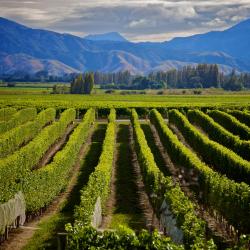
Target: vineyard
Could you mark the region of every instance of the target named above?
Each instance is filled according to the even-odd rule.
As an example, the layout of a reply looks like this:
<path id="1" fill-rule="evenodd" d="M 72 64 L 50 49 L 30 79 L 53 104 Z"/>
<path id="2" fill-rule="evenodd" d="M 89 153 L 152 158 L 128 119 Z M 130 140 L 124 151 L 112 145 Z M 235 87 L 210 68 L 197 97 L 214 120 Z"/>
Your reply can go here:
<path id="1" fill-rule="evenodd" d="M 169 100 L 159 97 L 153 99 L 136 99 L 124 96 L 119 100 L 102 101 L 97 96 L 95 100 L 88 99 L 83 103 L 80 98 L 59 100 L 44 96 L 44 100 L 26 96 L 16 99 L 6 96 L 0 102 L 0 249 L 238 249 L 250 249 L 250 120 L 249 99 L 234 97 L 234 101 L 224 98 L 215 106 L 212 99 L 205 98 L 182 105 L 180 100 Z M 22 238 L 27 229 L 31 231 L 27 239 Z M 43 220 L 43 225 L 38 224 L 38 220 Z"/>

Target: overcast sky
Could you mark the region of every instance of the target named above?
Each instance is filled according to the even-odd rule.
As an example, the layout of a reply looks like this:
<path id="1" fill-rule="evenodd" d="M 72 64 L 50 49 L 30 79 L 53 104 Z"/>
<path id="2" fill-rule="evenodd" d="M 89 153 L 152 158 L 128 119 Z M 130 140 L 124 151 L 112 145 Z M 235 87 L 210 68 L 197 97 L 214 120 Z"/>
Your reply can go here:
<path id="1" fill-rule="evenodd" d="M 48 29 L 64 33 L 69 33 L 81 36 L 89 34 L 116 31 L 120 33 L 132 41 L 161 41 L 168 40 L 177 36 L 185 36 L 193 34 L 206 32 L 212 30 L 222 30 L 250 17 L 250 0 L 215 0 L 211 1 L 205 0 L 192 0 L 188 1 L 176 0 L 94 0 L 29 0 L 25 1 L 19 0 L 0 0 L 0 16 L 20 22 L 31 27 Z"/>

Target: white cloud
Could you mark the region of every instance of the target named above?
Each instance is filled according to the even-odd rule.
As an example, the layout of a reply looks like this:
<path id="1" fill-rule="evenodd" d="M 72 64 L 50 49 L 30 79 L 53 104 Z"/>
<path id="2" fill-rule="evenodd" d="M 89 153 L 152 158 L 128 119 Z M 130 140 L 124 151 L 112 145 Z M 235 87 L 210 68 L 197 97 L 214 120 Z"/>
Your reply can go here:
<path id="1" fill-rule="evenodd" d="M 227 25 L 225 21 L 220 19 L 221 18 L 216 18 L 212 20 L 207 22 L 205 22 L 201 23 L 205 26 L 211 27 L 212 28 L 223 27 Z"/>
<path id="2" fill-rule="evenodd" d="M 250 17 L 250 0 L 225 0 L 221 1 L 197 0 L 115 0 L 72 0 L 68 1 L 62 0 L 27 0 L 23 1 L 17 0 L 0 0 L 0 16 L 6 17 L 15 20 L 31 27 L 46 28 L 57 31 L 71 33 L 82 36 L 89 33 L 99 33 L 111 31 L 117 31 L 128 36 L 128 38 L 135 41 L 143 40 L 162 41 L 178 35 L 190 35 L 199 32 L 204 32 L 216 29 L 218 30 L 223 29 L 235 24 L 240 21 Z"/>
<path id="3" fill-rule="evenodd" d="M 238 22 L 242 20 L 243 18 L 244 20 L 244 17 L 236 15 L 232 17 L 231 20 L 233 22 Z"/>
<path id="4" fill-rule="evenodd" d="M 131 21 L 128 25 L 129 28 L 139 28 L 150 27 L 148 26 L 152 27 L 155 27 L 156 23 L 154 21 L 152 22 L 148 21 L 150 20 L 142 19 L 138 19 L 140 20 L 135 20 Z"/>

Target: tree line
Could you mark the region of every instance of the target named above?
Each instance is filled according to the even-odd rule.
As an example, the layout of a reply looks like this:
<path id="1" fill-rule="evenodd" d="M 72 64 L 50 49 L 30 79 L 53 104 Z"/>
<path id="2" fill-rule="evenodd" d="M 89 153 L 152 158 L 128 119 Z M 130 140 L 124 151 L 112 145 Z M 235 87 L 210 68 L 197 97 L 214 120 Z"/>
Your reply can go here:
<path id="1" fill-rule="evenodd" d="M 250 89 L 250 73 L 243 73 L 239 74 L 234 70 L 228 75 L 224 74 L 219 71 L 218 65 L 214 64 L 200 64 L 196 66 L 186 66 L 179 70 L 174 69 L 165 72 L 161 71 L 149 74 L 148 78 L 159 82 L 163 81 L 168 88 L 212 88 L 210 87 L 218 88 L 222 88 L 228 90 L 242 90 L 243 88 Z"/>
<path id="2" fill-rule="evenodd" d="M 151 72 L 147 76 L 137 75 L 132 75 L 129 71 L 110 73 L 98 72 L 86 73 L 81 74 L 83 79 L 78 79 L 79 74 L 75 73 L 67 74 L 60 77 L 49 76 L 47 71 L 39 72 L 33 77 L 26 74 L 14 77 L 8 76 L 1 76 L 0 78 L 7 82 L 16 81 L 24 81 L 31 82 L 29 81 L 48 82 L 71 82 L 72 86 L 71 93 L 80 93 L 89 92 L 89 87 L 85 86 L 83 82 L 89 82 L 88 78 L 90 73 L 92 79 L 91 82 L 101 86 L 101 88 L 108 89 L 129 89 L 134 90 L 170 88 L 170 89 L 181 88 L 222 88 L 228 90 L 233 90 L 250 89 L 250 73 L 239 73 L 234 70 L 229 74 L 225 74 L 220 71 L 218 65 L 214 64 L 199 64 L 195 66 L 186 66 L 181 69 L 173 69 L 166 71 Z M 77 78 L 79 82 L 75 82 Z"/>
<path id="3" fill-rule="evenodd" d="M 245 89 L 250 89 L 250 73 L 239 73 L 234 70 L 229 74 L 225 74 L 220 72 L 218 64 L 199 64 L 195 66 L 186 66 L 181 69 L 174 69 L 166 71 L 151 72 L 146 76 L 141 76 L 131 75 L 129 71 L 113 73 L 94 72 L 94 79 L 96 84 L 101 85 L 101 88 L 106 89 L 153 89 L 169 88 L 171 89 L 194 88 L 222 88 L 226 90 L 231 90 L 235 91 Z"/>

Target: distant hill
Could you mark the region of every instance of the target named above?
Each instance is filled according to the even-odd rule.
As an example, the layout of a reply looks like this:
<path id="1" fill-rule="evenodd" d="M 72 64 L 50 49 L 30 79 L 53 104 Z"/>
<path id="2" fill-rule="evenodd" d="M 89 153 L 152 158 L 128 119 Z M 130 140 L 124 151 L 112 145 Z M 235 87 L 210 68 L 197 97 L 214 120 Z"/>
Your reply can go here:
<path id="1" fill-rule="evenodd" d="M 250 39 L 250 18 L 224 31 L 214 31 L 203 34 L 200 34 L 188 37 L 182 38 L 175 38 L 169 42 L 165 42 L 167 49 L 173 49 L 189 51 L 196 52 L 218 51 L 223 52 L 233 57 L 240 59 L 249 59 L 250 55 L 249 45 Z"/>
<path id="2" fill-rule="evenodd" d="M 32 29 L 12 21 L 4 18 L 0 18 L 0 73 L 21 72 L 29 74 L 34 74 L 39 71 L 46 70 L 51 75 L 55 74 L 62 75 L 70 72 L 91 71 L 114 72 L 128 70 L 135 74 L 146 74 L 152 71 L 161 70 L 167 70 L 173 68 L 177 69 L 186 65 L 194 65 L 198 63 L 215 63 L 219 64 L 222 71 L 228 73 L 234 68 L 240 71 L 250 71 L 250 52 L 249 48 L 250 40 L 250 19 L 242 22 L 231 28 L 224 31 L 215 31 L 203 34 L 182 38 L 176 38 L 170 41 L 161 43 L 152 43 L 148 42 L 138 43 L 129 42 L 118 33 L 110 33 L 98 35 L 93 35 L 82 38 L 68 34 L 62 34 L 50 31 L 38 29 Z"/>
<path id="3" fill-rule="evenodd" d="M 33 75 L 38 72 L 43 71 L 47 71 L 49 75 L 58 76 L 62 76 L 66 74 L 74 73 L 78 73 L 81 72 L 68 66 L 56 60 L 37 59 L 28 55 L 24 54 L 14 54 L 10 55 L 2 53 L 0 53 L 0 75 L 8 74 L 12 75 L 13 74 L 22 73 L 20 72 L 28 73 L 31 75 Z"/>
<path id="4" fill-rule="evenodd" d="M 127 42 L 129 41 L 122 36 L 122 35 L 117 32 L 112 32 L 108 33 L 100 34 L 89 35 L 85 37 L 84 38 L 84 39 L 94 41 L 106 41 L 123 42 Z"/>

